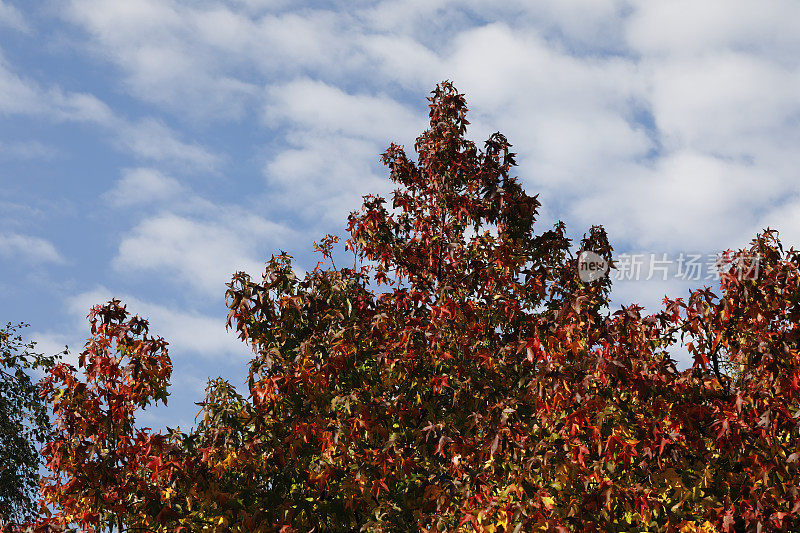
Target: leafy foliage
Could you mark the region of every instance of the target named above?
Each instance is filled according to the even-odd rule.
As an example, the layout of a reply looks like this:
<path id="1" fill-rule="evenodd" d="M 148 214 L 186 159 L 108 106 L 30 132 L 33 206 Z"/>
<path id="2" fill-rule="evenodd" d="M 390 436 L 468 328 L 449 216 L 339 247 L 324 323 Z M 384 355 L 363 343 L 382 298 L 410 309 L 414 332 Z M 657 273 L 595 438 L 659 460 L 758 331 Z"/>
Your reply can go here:
<path id="1" fill-rule="evenodd" d="M 35 343 L 25 341 L 18 332 L 25 326 L 8 324 L 0 330 L 0 525 L 20 523 L 33 519 L 37 513 L 38 470 L 41 462 L 36 445 L 46 442 L 49 436 L 49 422 L 46 408 L 39 396 L 39 388 L 30 373 L 52 366 L 56 358 L 35 353 Z"/>
<path id="2" fill-rule="evenodd" d="M 52 368 L 44 383 L 44 390 L 55 417 L 55 436 L 43 450 L 51 475 L 43 484 L 41 493 L 48 510 L 55 507 L 58 513 L 41 521 L 39 529 L 62 528 L 75 523 L 88 530 L 117 526 L 134 520 L 148 530 L 162 515 L 161 491 L 153 482 L 158 481 L 161 470 L 170 471 L 169 457 L 176 448 L 166 437 L 134 426 L 134 413 L 155 401 L 166 401 L 171 368 L 164 339 L 149 337 L 146 321 L 129 315 L 119 301 L 113 300 L 104 306 L 94 308 L 89 316 L 92 336 L 78 360 L 85 380 L 78 379 L 75 367 L 62 363 Z"/>
<path id="3" fill-rule="evenodd" d="M 798 419 L 800 415 L 800 288 L 797 252 L 783 250 L 773 231 L 757 236 L 751 249 L 730 254 L 718 296 L 706 287 L 684 299 L 665 300 L 664 311 L 645 317 L 636 305 L 608 314 L 609 278 L 583 283 L 563 224 L 535 233 L 538 199 L 527 195 L 511 174 L 515 160 L 509 142 L 497 132 L 480 148 L 464 138 L 467 123 L 465 99 L 448 83 L 441 83 L 430 97 L 430 127 L 416 141 L 417 162 L 394 144 L 382 156 L 398 189 L 390 201 L 368 195 L 361 210 L 350 215 L 346 247 L 354 256 L 352 269 L 333 265 L 335 237 L 325 237 L 317 247 L 325 261 L 299 279 L 286 253 L 271 259 L 261 280 L 237 272 L 227 290 L 228 323 L 253 350 L 246 399 L 222 379 L 210 382 L 196 430 L 158 435 L 135 425 L 134 410 L 166 398 L 170 367 L 164 340 L 147 337 L 147 325 L 115 301 L 91 311 L 92 335 L 81 361 L 85 382 L 66 364 L 50 373 L 47 393 L 57 417 L 57 435 L 45 451 L 52 474 L 42 493 L 55 513 L 36 528 L 79 526 L 85 530 L 115 526 L 126 531 L 616 531 L 799 531 Z M 577 248 L 611 258 L 611 248 L 602 227 L 592 227 Z M 693 368 L 679 373 L 669 352 L 683 342 L 694 356 Z M 739 267 L 757 254 L 761 259 L 758 279 L 741 278 Z"/>

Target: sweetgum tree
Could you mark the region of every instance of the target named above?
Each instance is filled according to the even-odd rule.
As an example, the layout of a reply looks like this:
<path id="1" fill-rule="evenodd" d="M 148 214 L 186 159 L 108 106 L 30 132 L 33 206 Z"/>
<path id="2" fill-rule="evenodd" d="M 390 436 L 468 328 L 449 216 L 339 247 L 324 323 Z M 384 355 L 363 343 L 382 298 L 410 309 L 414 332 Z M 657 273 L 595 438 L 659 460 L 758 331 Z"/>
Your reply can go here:
<path id="1" fill-rule="evenodd" d="M 783 250 L 772 231 L 756 237 L 752 249 L 730 254 L 723 269 L 719 296 L 705 288 L 684 299 L 666 300 L 663 312 L 645 317 L 635 305 L 608 315 L 609 278 L 583 284 L 562 223 L 538 233 L 533 229 L 539 201 L 525 193 L 513 175 L 514 156 L 505 137 L 496 133 L 480 148 L 464 138 L 467 123 L 464 97 L 445 82 L 430 97 L 430 127 L 415 142 L 416 162 L 394 144 L 382 156 L 398 189 L 390 200 L 367 196 L 361 210 L 350 215 L 346 247 L 354 256 L 353 268 L 333 265 L 334 236 L 316 245 L 325 260 L 300 279 L 286 254 L 271 259 L 262 278 L 236 273 L 227 291 L 228 323 L 254 349 L 246 398 L 221 379 L 210 382 L 195 431 L 158 434 L 135 426 L 135 409 L 165 398 L 170 366 L 165 341 L 147 336 L 147 325 L 115 301 L 91 311 L 92 337 L 81 360 L 84 377 L 64 364 L 51 371 L 47 393 L 58 420 L 56 437 L 45 450 L 52 476 L 42 488 L 47 515 L 33 529 L 114 528 L 123 531 L 707 531 L 783 531 L 799 529 L 798 460 L 800 294 L 797 253 Z M 612 250 L 602 229 L 594 226 L 577 247 L 610 258 Z M 692 368 L 679 373 L 668 351 L 677 343 L 686 344 L 695 358 Z M 739 275 L 759 255 L 758 278 Z"/>

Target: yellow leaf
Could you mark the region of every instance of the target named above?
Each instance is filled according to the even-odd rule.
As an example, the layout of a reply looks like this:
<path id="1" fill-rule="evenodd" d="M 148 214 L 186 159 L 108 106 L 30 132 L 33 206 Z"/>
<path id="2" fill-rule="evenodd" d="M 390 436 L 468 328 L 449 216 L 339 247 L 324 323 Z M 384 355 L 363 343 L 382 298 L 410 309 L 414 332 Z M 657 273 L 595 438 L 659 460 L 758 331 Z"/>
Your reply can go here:
<path id="1" fill-rule="evenodd" d="M 680 533 L 717 533 L 716 529 L 712 523 L 708 521 L 703 522 L 701 525 L 694 521 L 690 522 L 686 522 L 679 528 Z"/>
<path id="2" fill-rule="evenodd" d="M 542 498 L 542 502 L 548 510 L 552 510 L 553 506 L 554 508 L 555 501 L 551 496 L 546 496 Z"/>

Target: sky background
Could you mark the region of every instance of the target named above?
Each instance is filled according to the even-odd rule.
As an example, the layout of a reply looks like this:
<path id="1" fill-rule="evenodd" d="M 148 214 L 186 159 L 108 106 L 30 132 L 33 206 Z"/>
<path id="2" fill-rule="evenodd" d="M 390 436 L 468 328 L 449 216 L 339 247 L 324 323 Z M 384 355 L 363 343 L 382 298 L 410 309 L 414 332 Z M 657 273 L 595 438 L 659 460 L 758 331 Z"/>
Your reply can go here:
<path id="1" fill-rule="evenodd" d="M 762 227 L 778 228 L 787 247 L 800 244 L 800 31 L 800 2 L 771 0 L 636 1 L 584 0 L 490 2 L 431 0 L 312 2 L 269 0 L 0 0 L 0 323 L 26 321 L 42 352 L 56 352 L 69 344 L 74 359 L 88 336 L 88 308 L 115 296 L 151 322 L 151 331 L 168 339 L 174 366 L 171 406 L 145 413 L 145 424 L 190 427 L 208 377 L 222 375 L 241 387 L 251 353 L 225 330 L 224 285 L 238 269 L 258 276 L 270 254 L 286 249 L 301 270 L 315 267 L 312 241 L 327 233 L 343 235 L 347 216 L 367 193 L 388 194 L 393 188 L 377 158 L 393 140 L 409 148 L 427 125 L 427 96 L 439 80 L 450 79 L 467 98 L 472 126 L 467 135 L 480 143 L 496 130 L 506 134 L 518 154 L 518 174 L 528 193 L 541 195 L 540 232 L 562 219 L 577 239 L 593 224 L 605 225 L 617 254 L 668 254 L 670 275 L 616 283 L 613 306 L 638 302 L 654 312 L 665 294 L 675 298 L 713 281 L 680 279 L 675 261 L 683 254 L 709 254 L 746 245 Z"/>

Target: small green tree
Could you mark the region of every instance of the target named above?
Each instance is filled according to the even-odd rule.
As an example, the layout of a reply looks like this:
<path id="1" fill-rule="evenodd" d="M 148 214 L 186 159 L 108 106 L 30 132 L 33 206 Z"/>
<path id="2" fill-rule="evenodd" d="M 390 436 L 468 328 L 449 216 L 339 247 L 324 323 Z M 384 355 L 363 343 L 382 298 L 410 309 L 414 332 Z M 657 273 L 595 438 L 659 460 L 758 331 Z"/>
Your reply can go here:
<path id="1" fill-rule="evenodd" d="M 52 367 L 57 356 L 47 356 L 34 352 L 35 343 L 25 341 L 18 331 L 26 325 L 14 325 L 10 323 L 0 330 L 0 526 L 30 521 L 37 515 L 40 456 L 36 445 L 46 442 L 49 435 L 49 419 L 46 407 L 39 395 L 40 387 L 32 373 L 37 370 Z"/>

